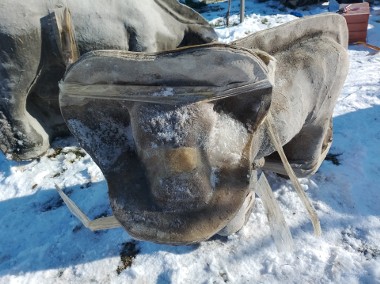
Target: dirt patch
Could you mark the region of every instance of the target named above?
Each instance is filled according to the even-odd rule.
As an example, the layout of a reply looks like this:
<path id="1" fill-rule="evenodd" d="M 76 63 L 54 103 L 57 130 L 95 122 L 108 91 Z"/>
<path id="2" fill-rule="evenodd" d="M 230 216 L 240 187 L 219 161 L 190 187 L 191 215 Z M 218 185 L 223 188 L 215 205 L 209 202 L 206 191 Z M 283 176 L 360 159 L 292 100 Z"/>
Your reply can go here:
<path id="1" fill-rule="evenodd" d="M 325 160 L 330 161 L 335 165 L 339 166 L 341 164 L 341 160 L 340 162 L 339 157 L 343 154 L 341 153 L 328 153 L 326 156 Z"/>
<path id="2" fill-rule="evenodd" d="M 122 244 L 122 248 L 120 254 L 121 262 L 116 270 L 116 271 L 118 275 L 124 270 L 131 266 L 136 256 L 140 251 L 140 250 L 137 245 L 137 241 L 130 241 L 132 242 L 127 242 Z"/>

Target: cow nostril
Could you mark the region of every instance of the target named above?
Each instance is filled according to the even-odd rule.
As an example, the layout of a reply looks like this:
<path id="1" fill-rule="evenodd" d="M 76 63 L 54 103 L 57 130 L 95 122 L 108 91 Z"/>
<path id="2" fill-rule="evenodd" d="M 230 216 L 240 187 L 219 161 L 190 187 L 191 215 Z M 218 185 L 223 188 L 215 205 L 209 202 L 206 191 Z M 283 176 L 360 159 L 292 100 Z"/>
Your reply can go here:
<path id="1" fill-rule="evenodd" d="M 157 204 L 164 210 L 183 212 L 201 208 L 209 202 L 213 194 L 213 190 L 210 185 L 209 180 L 201 173 L 195 172 L 197 173 L 191 172 L 193 173 L 188 173 L 170 176 L 171 177 L 162 178 L 152 186 L 152 193 Z"/>
<path id="2" fill-rule="evenodd" d="M 190 172 L 197 168 L 199 159 L 198 158 L 197 148 L 184 147 L 180 147 L 182 148 L 171 149 L 166 152 L 166 158 L 168 169 L 172 172 L 177 174 L 178 173 L 183 173 Z"/>
<path id="3" fill-rule="evenodd" d="M 145 161 L 148 171 L 150 183 L 150 188 L 153 199 L 157 206 L 165 211 L 186 212 L 204 207 L 212 198 L 214 189 L 210 182 L 210 170 L 203 164 L 200 149 L 193 147 L 182 147 L 178 148 L 162 148 L 154 149 L 153 153 L 143 152 L 148 157 Z"/>

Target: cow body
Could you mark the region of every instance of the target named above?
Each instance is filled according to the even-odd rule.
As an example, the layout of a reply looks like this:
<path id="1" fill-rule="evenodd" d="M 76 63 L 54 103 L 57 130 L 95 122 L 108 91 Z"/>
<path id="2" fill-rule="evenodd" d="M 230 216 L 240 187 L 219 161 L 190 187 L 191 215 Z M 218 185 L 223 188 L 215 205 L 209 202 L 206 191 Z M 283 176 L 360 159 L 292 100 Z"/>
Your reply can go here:
<path id="1" fill-rule="evenodd" d="M 211 44 L 153 54 L 140 54 L 118 51 L 92 52 L 82 58 L 69 69 L 61 86 L 60 102 L 63 115 L 70 129 L 102 170 L 108 182 L 111 205 L 115 216 L 131 235 L 137 238 L 161 243 L 180 244 L 197 242 L 208 238 L 222 230 L 231 233 L 231 229 L 227 229 L 237 216 L 244 218 L 242 212 L 248 212 L 255 186 L 257 168 L 263 166 L 270 169 L 279 164 L 274 147 L 271 143 L 264 121 L 270 112 L 274 127 L 289 159 L 299 176 L 309 175 L 318 168 L 331 142 L 331 119 L 333 109 L 348 70 L 348 60 L 346 50 L 347 30 L 345 20 L 340 15 L 320 15 L 296 21 L 280 27 L 258 33 L 229 45 Z M 283 32 L 295 30 L 285 37 Z"/>
<path id="2" fill-rule="evenodd" d="M 34 0 L 28 2 L 5 0 L 0 3 L 0 124 L 1 128 L 0 139 L 0 147 L 2 151 L 9 154 L 15 159 L 27 159 L 39 156 L 48 149 L 50 141 L 59 135 L 68 133 L 61 116 L 58 104 L 58 81 L 62 79 L 67 66 L 59 53 L 55 41 L 58 35 L 53 34 L 51 16 L 57 9 L 68 8 L 71 12 L 77 42 L 80 54 L 99 49 L 114 49 L 151 52 L 177 48 L 182 45 L 205 43 L 216 39 L 215 33 L 205 20 L 197 13 L 173 0 L 167 1 L 160 0 L 122 1 L 113 0 L 103 1 L 78 1 L 72 0 L 62 1 L 48 0 L 44 1 Z"/>
<path id="3" fill-rule="evenodd" d="M 288 158 L 299 177 L 310 175 L 316 171 L 326 155 L 332 139 L 332 112 L 348 72 L 348 59 L 346 50 L 348 42 L 347 28 L 341 16 L 333 14 L 322 14 L 291 22 L 278 27 L 256 33 L 236 41 L 231 44 L 250 49 L 255 48 L 266 52 L 276 59 L 275 81 L 273 92 L 271 109 L 275 120 L 273 126 L 281 136 L 281 141 Z M 285 174 L 286 172 L 278 168 L 280 160 L 276 153 L 268 157 L 274 150 L 273 146 L 260 148 L 258 157 L 266 157 L 266 168 Z M 259 133 L 259 138 L 266 135 Z M 264 143 L 269 145 L 268 140 Z"/>

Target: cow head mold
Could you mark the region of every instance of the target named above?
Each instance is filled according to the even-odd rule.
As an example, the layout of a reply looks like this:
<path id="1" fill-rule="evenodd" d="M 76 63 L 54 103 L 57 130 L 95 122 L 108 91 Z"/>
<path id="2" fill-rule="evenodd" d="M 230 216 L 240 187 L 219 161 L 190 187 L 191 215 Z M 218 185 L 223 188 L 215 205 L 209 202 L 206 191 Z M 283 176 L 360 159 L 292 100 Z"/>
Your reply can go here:
<path id="1" fill-rule="evenodd" d="M 153 54 L 146 54 L 116 51 L 99 51 L 90 53 L 82 58 L 69 69 L 61 86 L 60 100 L 62 113 L 70 129 L 102 170 L 107 180 L 111 205 L 116 218 L 134 238 L 161 243 L 184 244 L 197 242 L 207 239 L 222 230 L 237 214 L 248 196 L 252 196 L 253 157 L 258 150 L 254 142 L 253 133 L 265 116 L 270 106 L 272 85 L 268 79 L 268 66 L 261 58 L 266 54 L 220 44 L 212 44 Z"/>

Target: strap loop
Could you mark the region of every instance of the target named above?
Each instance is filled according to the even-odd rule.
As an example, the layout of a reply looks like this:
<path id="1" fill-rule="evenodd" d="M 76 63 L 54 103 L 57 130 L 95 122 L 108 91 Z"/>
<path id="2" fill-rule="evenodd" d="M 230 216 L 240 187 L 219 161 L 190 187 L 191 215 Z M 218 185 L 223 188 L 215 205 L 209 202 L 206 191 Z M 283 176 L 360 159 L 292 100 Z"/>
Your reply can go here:
<path id="1" fill-rule="evenodd" d="M 55 184 L 56 189 L 63 200 L 73 215 L 77 217 L 82 223 L 84 226 L 92 231 L 104 230 L 109 229 L 121 227 L 121 225 L 115 217 L 113 216 L 104 217 L 98 218 L 92 221 L 84 214 L 74 202 L 74 201 L 69 198 L 57 184 Z"/>
<path id="2" fill-rule="evenodd" d="M 313 226 L 315 235 L 320 237 L 321 233 L 321 229 L 320 222 L 315 210 L 310 201 L 306 195 L 287 159 L 283 149 L 280 143 L 280 139 L 272 126 L 273 124 L 273 119 L 269 111 L 264 123 L 269 133 L 271 141 L 279 155 L 286 171 L 297 193 L 308 213 Z"/>

